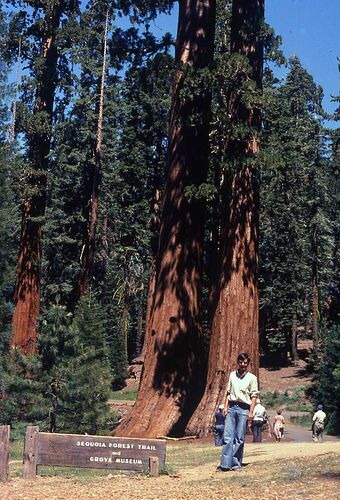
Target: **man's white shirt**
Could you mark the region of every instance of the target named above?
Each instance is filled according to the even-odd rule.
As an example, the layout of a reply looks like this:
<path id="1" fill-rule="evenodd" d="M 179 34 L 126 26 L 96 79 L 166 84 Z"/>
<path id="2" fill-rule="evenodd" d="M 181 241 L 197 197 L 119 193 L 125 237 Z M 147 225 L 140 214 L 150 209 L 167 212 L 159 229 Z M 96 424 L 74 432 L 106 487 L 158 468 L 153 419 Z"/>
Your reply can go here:
<path id="1" fill-rule="evenodd" d="M 240 375 L 237 370 L 230 373 L 227 390 L 228 398 L 229 402 L 240 402 L 249 405 L 251 404 L 251 399 L 258 396 L 258 384 L 256 376 L 250 372 Z"/>

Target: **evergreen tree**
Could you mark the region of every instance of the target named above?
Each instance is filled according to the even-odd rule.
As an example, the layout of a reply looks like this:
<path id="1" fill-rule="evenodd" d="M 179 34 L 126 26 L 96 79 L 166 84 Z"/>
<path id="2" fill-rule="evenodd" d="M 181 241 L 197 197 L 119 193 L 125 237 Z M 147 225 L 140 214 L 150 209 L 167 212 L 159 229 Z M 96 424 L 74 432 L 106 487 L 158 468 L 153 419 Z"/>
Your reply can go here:
<path id="1" fill-rule="evenodd" d="M 268 104 L 264 113 L 264 127 L 265 161 L 261 180 L 262 198 L 261 225 L 261 322 L 263 331 L 262 342 L 265 350 L 274 353 L 279 360 L 286 362 L 288 352 L 296 359 L 296 322 L 303 320 L 309 310 L 308 306 L 311 300 L 312 294 L 316 294 L 316 306 L 319 310 L 319 296 L 327 280 L 327 272 L 333 247 L 328 209 L 330 200 L 329 191 L 331 184 L 330 166 L 327 159 L 326 138 L 322 125 L 323 110 L 321 106 L 322 92 L 296 58 L 291 58 L 290 69 L 285 83 L 279 87 L 272 87 L 268 96 Z"/>
<path id="2" fill-rule="evenodd" d="M 18 178 L 17 171 L 20 163 L 15 144 L 9 145 L 9 131 L 11 119 L 10 104 L 13 97 L 13 88 L 8 82 L 11 58 L 7 65 L 1 57 L 0 68 L 0 182 L 1 187 L 0 196 L 0 317 L 0 352 L 8 350 L 13 304 L 13 295 L 15 276 L 15 263 L 17 254 L 19 215 L 17 208 L 17 201 L 18 189 L 16 185 Z M 2 55 L 7 35 L 6 16 L 0 17 L 0 46 Z"/>
<path id="3" fill-rule="evenodd" d="M 27 162 L 24 171 L 26 188 L 24 194 L 19 254 L 15 290 L 15 307 L 13 317 L 13 328 L 10 346 L 21 348 L 25 353 L 36 352 L 37 324 L 40 306 L 41 236 L 46 204 L 46 193 L 48 166 L 52 132 L 53 112 L 54 101 L 58 77 L 57 67 L 60 48 L 59 28 L 62 16 L 69 17 L 77 7 L 77 2 L 60 0 L 52 0 L 46 3 L 37 4 L 28 0 L 20 4 L 16 10 L 16 2 L 8 0 L 7 5 L 14 7 L 11 22 L 11 29 L 8 35 L 8 54 L 16 50 L 22 40 L 22 56 L 28 63 L 29 76 L 23 91 L 21 114 L 16 127 L 21 131 L 25 140 Z"/>
<path id="4" fill-rule="evenodd" d="M 316 370 L 315 382 L 313 390 L 313 398 L 316 404 L 322 403 L 327 416 L 327 431 L 331 434 L 339 435 L 340 431 L 340 330 L 339 325 L 333 325 L 328 329 L 324 344 L 322 357 L 319 365 Z"/>
<path id="5" fill-rule="evenodd" d="M 42 371 L 41 362 L 37 354 L 32 354 L 28 356 L 24 355 L 18 350 L 10 355 L 6 353 L 0 356 L 0 423 L 10 425 L 13 430 L 12 438 L 18 438 L 24 434 L 25 426 L 30 424 L 39 425 L 41 430 L 48 430 L 50 402 L 48 392 L 48 379 Z"/>
<path id="6" fill-rule="evenodd" d="M 43 358 L 46 364 L 47 359 L 46 352 L 51 352 L 51 347 L 55 345 L 54 354 L 62 351 L 62 356 L 50 372 L 52 403 L 52 412 L 51 430 L 93 434 L 107 432 L 109 429 L 111 416 L 107 401 L 109 396 L 110 382 L 110 371 L 108 351 L 105 336 L 105 327 L 100 308 L 94 299 L 85 294 L 68 329 L 67 325 L 68 321 L 64 319 L 64 326 L 58 319 L 63 316 L 63 311 L 56 309 L 54 319 L 49 328 L 49 335 L 43 337 L 45 356 Z M 46 346 L 49 338 L 52 346 Z M 56 346 L 56 339 L 58 339 L 58 346 Z"/>
<path id="7" fill-rule="evenodd" d="M 141 344 L 146 289 L 149 267 L 150 227 L 150 209 L 154 171 L 163 169 L 166 146 L 167 114 L 170 84 L 168 71 L 172 58 L 166 55 L 169 40 L 167 36 L 158 42 L 148 31 L 141 36 L 135 26 L 124 31 L 112 24 L 108 41 L 109 55 L 105 92 L 100 203 L 98 211 L 98 227 L 92 287 L 97 292 L 103 315 L 107 319 L 106 328 L 114 386 L 121 387 L 124 383 L 128 360 L 138 353 L 137 343 Z M 60 115 L 60 122 L 56 127 L 56 135 L 51 160 L 55 174 L 51 178 L 47 212 L 46 243 L 44 270 L 44 304 L 58 300 L 73 312 L 78 299 L 79 261 L 82 254 L 81 242 L 86 231 L 91 170 L 94 164 L 92 154 L 97 123 L 96 101 L 98 76 L 101 71 L 98 55 L 98 45 L 101 36 L 97 29 L 100 18 L 96 10 L 84 13 L 75 36 L 79 44 L 74 44 L 72 57 L 80 66 L 80 74 L 74 76 L 74 101 L 67 115 Z"/>

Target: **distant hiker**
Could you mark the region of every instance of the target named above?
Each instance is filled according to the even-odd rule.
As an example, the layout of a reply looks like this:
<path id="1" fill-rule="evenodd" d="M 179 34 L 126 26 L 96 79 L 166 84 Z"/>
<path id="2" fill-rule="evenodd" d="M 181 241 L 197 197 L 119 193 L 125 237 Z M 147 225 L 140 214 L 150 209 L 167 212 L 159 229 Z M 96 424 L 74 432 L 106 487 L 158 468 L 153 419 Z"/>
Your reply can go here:
<path id="1" fill-rule="evenodd" d="M 215 442 L 215 446 L 222 446 L 223 442 L 223 438 L 225 423 L 225 416 L 224 411 L 223 411 L 225 406 L 224 404 L 220 404 L 218 408 L 218 410 L 215 414 L 215 423 L 214 428 Z"/>
<path id="2" fill-rule="evenodd" d="M 261 443 L 262 439 L 262 430 L 263 426 L 268 420 L 268 418 L 267 413 L 265 408 L 261 403 L 260 399 L 256 399 L 256 404 L 254 408 L 254 412 L 252 429 L 253 433 L 253 443 Z"/>
<path id="3" fill-rule="evenodd" d="M 273 431 L 276 439 L 279 443 L 283 436 L 285 424 L 284 416 L 283 418 L 282 414 L 282 410 L 278 409 L 277 412 L 276 416 L 274 418 Z"/>
<path id="4" fill-rule="evenodd" d="M 322 442 L 324 430 L 324 425 L 326 417 L 326 413 L 323 410 L 323 406 L 324 405 L 320 404 L 317 407 L 317 411 L 315 412 L 313 417 L 312 432 L 313 440 L 316 442 Z"/>
<path id="5" fill-rule="evenodd" d="M 251 423 L 253 419 L 253 414 L 258 394 L 258 385 L 256 376 L 248 371 L 250 360 L 248 353 L 240 353 L 237 358 L 238 368 L 236 371 L 232 371 L 229 378 L 227 389 L 227 411 L 223 439 L 223 445 L 220 466 L 216 469 L 219 471 L 227 471 L 240 469 L 242 465 L 245 438 L 248 419 Z"/>

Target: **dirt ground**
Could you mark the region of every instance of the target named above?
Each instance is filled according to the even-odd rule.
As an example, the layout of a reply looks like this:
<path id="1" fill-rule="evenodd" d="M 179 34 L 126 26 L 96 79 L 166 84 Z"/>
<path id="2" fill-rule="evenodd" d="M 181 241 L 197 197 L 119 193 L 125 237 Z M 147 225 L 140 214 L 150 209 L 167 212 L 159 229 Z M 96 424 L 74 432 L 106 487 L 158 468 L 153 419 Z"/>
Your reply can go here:
<path id="1" fill-rule="evenodd" d="M 279 392 L 291 391 L 299 385 L 307 385 L 311 383 L 311 377 L 306 371 L 306 364 L 303 360 L 299 360 L 295 366 L 284 367 L 277 371 L 272 369 L 264 368 L 260 368 L 259 378 L 261 391 L 266 392 L 278 391 Z"/>
<path id="2" fill-rule="evenodd" d="M 170 474 L 153 478 L 140 474 L 107 473 L 103 476 L 77 477 L 71 475 L 60 477 L 39 477 L 34 481 L 25 481 L 21 479 L 15 479 L 1 485 L 0 500 L 66 500 L 99 498 L 103 499 L 140 500 L 199 500 L 230 499 L 234 500 L 251 499 L 258 500 L 275 499 L 279 500 L 294 499 L 339 499 L 340 459 L 340 441 L 329 441 L 322 443 L 275 443 L 247 444 L 244 460 L 245 466 L 239 472 L 216 472 L 221 449 L 198 443 L 178 444 L 169 444 L 167 448 L 168 462 L 176 464 Z"/>

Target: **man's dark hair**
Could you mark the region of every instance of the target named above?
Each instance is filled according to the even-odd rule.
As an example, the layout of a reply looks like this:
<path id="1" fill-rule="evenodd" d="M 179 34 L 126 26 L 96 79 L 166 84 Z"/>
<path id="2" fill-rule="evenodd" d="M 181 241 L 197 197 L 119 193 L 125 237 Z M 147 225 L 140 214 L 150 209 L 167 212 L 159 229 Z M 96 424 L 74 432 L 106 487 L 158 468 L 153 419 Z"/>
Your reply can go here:
<path id="1" fill-rule="evenodd" d="M 242 352 L 244 353 L 240 353 L 237 358 L 237 362 L 244 361 L 248 361 L 248 363 L 250 362 L 250 358 L 248 354 L 249 353 Z"/>

